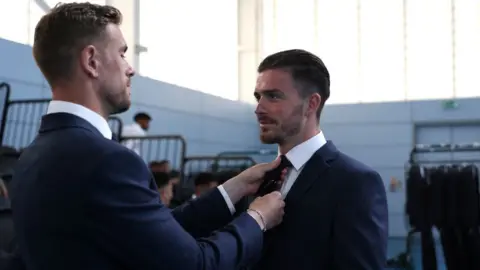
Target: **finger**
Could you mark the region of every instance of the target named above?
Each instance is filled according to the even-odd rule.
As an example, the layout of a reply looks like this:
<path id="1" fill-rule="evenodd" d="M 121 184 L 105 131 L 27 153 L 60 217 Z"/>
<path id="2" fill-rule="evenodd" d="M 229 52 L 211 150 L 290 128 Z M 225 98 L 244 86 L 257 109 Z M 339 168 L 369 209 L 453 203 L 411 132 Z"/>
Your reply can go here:
<path id="1" fill-rule="evenodd" d="M 281 197 L 281 193 L 278 191 L 274 191 L 270 193 L 272 197 L 273 196 L 277 198 L 280 198 Z"/>
<path id="2" fill-rule="evenodd" d="M 279 166 L 280 165 L 280 161 L 281 161 L 280 157 L 277 157 L 276 159 L 271 162 L 266 164 L 266 168 L 267 170 L 271 170 Z"/>

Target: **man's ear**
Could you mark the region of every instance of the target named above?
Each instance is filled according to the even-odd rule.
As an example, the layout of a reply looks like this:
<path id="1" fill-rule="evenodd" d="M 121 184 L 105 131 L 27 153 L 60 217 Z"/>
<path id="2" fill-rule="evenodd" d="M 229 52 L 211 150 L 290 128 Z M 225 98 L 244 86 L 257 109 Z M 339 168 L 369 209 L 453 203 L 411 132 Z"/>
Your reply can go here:
<path id="1" fill-rule="evenodd" d="M 312 95 L 311 95 L 309 99 L 308 100 L 307 109 L 306 113 L 308 117 L 313 114 L 317 115 L 316 114 L 321 105 L 322 101 L 322 100 L 321 96 L 317 93 L 316 93 Z"/>
<path id="2" fill-rule="evenodd" d="M 99 75 L 98 69 L 99 67 L 99 63 L 98 56 L 99 58 L 99 53 L 95 46 L 91 45 L 88 45 L 81 51 L 80 62 L 81 67 L 84 72 L 89 76 L 93 78 L 97 78 Z"/>

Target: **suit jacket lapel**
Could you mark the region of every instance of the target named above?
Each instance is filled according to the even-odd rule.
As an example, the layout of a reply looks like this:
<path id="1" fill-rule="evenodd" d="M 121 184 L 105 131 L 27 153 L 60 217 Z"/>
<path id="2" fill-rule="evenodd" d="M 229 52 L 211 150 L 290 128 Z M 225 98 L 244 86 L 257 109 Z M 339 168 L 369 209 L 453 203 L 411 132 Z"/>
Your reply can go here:
<path id="1" fill-rule="evenodd" d="M 290 191 L 289 191 L 285 200 L 287 206 L 289 201 L 297 201 L 301 199 L 303 195 L 307 192 L 314 182 L 320 178 L 325 171 L 330 167 L 329 163 L 337 157 L 338 151 L 331 141 L 327 141 L 325 145 L 315 152 L 311 159 L 305 164 L 303 169 L 297 178 Z"/>

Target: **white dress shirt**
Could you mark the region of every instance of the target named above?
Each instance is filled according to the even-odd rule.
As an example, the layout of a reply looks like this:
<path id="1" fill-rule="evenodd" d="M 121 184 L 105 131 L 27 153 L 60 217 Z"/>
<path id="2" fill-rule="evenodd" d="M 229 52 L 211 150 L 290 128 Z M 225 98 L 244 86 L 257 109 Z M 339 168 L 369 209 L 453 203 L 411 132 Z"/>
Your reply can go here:
<path id="1" fill-rule="evenodd" d="M 112 140 L 112 132 L 108 123 L 102 116 L 95 112 L 81 105 L 69 102 L 54 100 L 49 103 L 47 114 L 58 113 L 67 113 L 72 114 L 78 117 L 82 118 L 91 124 L 106 138 Z"/>
<path id="2" fill-rule="evenodd" d="M 288 193 L 306 164 L 310 159 L 316 151 L 326 144 L 326 140 L 324 134 L 321 132 L 316 135 L 308 140 L 296 146 L 289 151 L 285 155 L 290 162 L 291 162 L 294 167 L 289 169 L 286 175 L 286 178 L 280 190 L 284 199 Z"/>
<path id="3" fill-rule="evenodd" d="M 112 132 L 108 124 L 107 120 L 100 115 L 93 111 L 81 105 L 73 103 L 62 101 L 54 100 L 49 103 L 47 114 L 58 113 L 67 113 L 72 114 L 85 120 L 93 126 L 106 138 L 110 140 L 112 139 Z M 217 187 L 222 195 L 231 213 L 234 214 L 236 210 L 235 207 L 228 194 L 225 190 L 222 185 Z"/>

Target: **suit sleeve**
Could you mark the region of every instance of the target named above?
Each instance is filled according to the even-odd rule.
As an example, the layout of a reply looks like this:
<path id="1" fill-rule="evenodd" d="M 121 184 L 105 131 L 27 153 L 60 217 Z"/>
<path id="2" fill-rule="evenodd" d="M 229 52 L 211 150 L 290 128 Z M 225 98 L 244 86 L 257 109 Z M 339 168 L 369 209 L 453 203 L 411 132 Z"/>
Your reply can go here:
<path id="1" fill-rule="evenodd" d="M 5 252 L 0 250 L 0 269 L 22 270 L 26 270 L 26 267 L 22 260 L 18 250 L 13 250 L 15 251 L 11 254 Z"/>
<path id="2" fill-rule="evenodd" d="M 235 269 L 255 263 L 259 259 L 263 240 L 262 232 L 256 221 L 247 214 L 243 214 L 222 229 L 218 230 L 208 237 L 196 240 L 182 228 L 172 215 L 170 210 L 161 203 L 158 194 L 155 190 L 150 189 L 150 174 L 142 159 L 123 148 L 104 157 L 92 175 L 95 180 L 90 188 L 89 206 L 87 210 L 91 217 L 88 222 L 88 227 L 92 232 L 92 240 L 104 251 L 109 251 L 108 255 L 117 260 L 126 268 L 133 269 L 177 269 L 188 270 L 207 269 L 211 270 L 220 269 Z"/>
<path id="3" fill-rule="evenodd" d="M 207 236 L 213 231 L 226 225 L 234 218 L 231 212 L 218 188 L 216 188 L 194 200 L 187 202 L 182 205 L 175 208 L 172 212 L 172 214 L 179 224 L 189 233 L 195 238 Z"/>
<path id="4" fill-rule="evenodd" d="M 385 188 L 382 180 L 378 173 L 372 171 L 367 173 L 357 175 L 351 178 L 348 186 L 342 187 L 347 192 L 342 192 L 341 197 L 336 209 L 333 227 L 334 235 L 333 241 L 334 249 L 334 257 L 332 269 L 339 270 L 348 270 L 352 269 L 361 270 L 383 270 L 385 267 L 388 231 L 388 212 Z"/>

